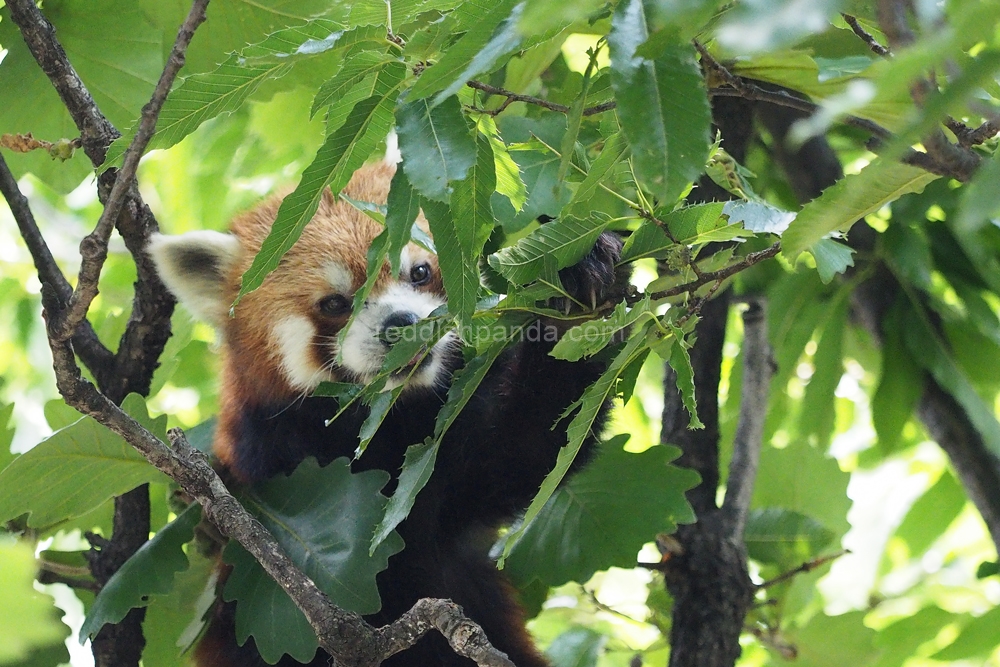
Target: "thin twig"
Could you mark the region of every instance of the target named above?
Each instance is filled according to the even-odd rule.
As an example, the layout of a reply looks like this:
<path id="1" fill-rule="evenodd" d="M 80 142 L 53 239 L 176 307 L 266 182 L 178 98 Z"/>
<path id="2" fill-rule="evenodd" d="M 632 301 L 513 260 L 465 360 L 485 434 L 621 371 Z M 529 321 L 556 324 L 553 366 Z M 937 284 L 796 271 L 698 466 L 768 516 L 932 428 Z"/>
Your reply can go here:
<path id="1" fill-rule="evenodd" d="M 650 298 L 654 300 L 666 298 L 693 291 L 710 282 L 721 281 L 762 261 L 776 256 L 781 250 L 780 242 L 777 242 L 763 250 L 749 253 L 740 261 L 716 271 L 703 273 L 701 277 L 669 289 L 649 294 Z M 630 298 L 629 301 L 639 301 L 647 295 L 640 294 Z"/>
<path id="2" fill-rule="evenodd" d="M 842 17 L 852 30 L 861 40 L 865 42 L 874 53 L 882 57 L 891 57 L 892 53 L 888 48 L 878 43 L 876 39 L 861 26 L 857 18 L 845 13 L 841 13 Z"/>
<path id="3" fill-rule="evenodd" d="M 770 580 L 761 583 L 756 586 L 758 590 L 763 590 L 792 578 L 800 574 L 809 572 L 830 562 L 837 559 L 846 554 L 851 553 L 850 550 L 844 549 L 832 554 L 819 557 L 803 563 L 792 570 L 783 573 Z"/>
<path id="4" fill-rule="evenodd" d="M 744 358 L 744 366 L 738 423 L 733 445 L 733 452 L 726 485 L 726 493 L 721 510 L 729 527 L 730 533 L 735 539 L 742 541 L 749 510 L 760 457 L 770 384 L 774 365 L 771 348 L 768 341 L 765 305 L 762 299 L 752 300 L 743 315 L 744 327 L 744 339 L 742 347 Z"/>
<path id="5" fill-rule="evenodd" d="M 0 192 L 6 200 L 18 227 L 20 234 L 28 249 L 41 282 L 50 285 L 62 304 L 66 303 L 72 293 L 72 288 L 54 259 L 37 225 L 27 199 L 20 190 L 16 180 L 0 154 Z M 113 362 L 113 355 L 109 349 L 102 344 L 89 321 L 85 320 L 78 329 L 73 338 L 74 347 L 86 366 L 91 369 L 110 366 Z"/>
<path id="6" fill-rule="evenodd" d="M 478 109 L 482 112 L 495 117 L 504 110 L 513 102 L 524 102 L 545 108 L 560 113 L 567 113 L 571 110 L 569 106 L 551 102 L 537 97 L 519 94 L 475 80 L 470 80 L 465 84 L 469 87 L 493 95 L 499 95 L 507 98 L 501 106 L 494 110 Z M 582 113 L 583 117 L 593 115 L 614 109 L 617 105 L 613 100 L 594 106 L 585 108 Z"/>
<path id="7" fill-rule="evenodd" d="M 50 330 L 64 340 L 71 336 L 79 324 L 85 318 L 91 304 L 98 292 L 98 284 L 102 268 L 107 256 L 109 239 L 135 175 L 139 161 L 149 141 L 154 134 L 157 118 L 176 77 L 185 62 L 185 53 L 197 27 L 205 20 L 205 13 L 209 0 L 195 0 L 187 17 L 180 29 L 170 55 L 149 102 L 144 107 L 137 131 L 124 156 L 123 164 L 117 175 L 113 189 L 105 204 L 104 210 L 93 232 L 82 240 L 80 247 L 81 263 L 77 286 L 64 311 Z"/>

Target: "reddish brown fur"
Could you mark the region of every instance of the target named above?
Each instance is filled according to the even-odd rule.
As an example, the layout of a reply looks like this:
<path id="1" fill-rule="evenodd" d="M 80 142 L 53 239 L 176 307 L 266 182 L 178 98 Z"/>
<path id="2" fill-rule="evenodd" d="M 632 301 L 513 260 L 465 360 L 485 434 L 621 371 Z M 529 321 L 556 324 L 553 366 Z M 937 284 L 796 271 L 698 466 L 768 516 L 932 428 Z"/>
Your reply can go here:
<path id="1" fill-rule="evenodd" d="M 305 227 L 300 238 L 258 289 L 246 295 L 236 307 L 234 317 L 226 320 L 223 335 L 222 359 L 223 363 L 218 434 L 214 447 L 215 453 L 228 468 L 232 462 L 231 427 L 246 404 L 279 404 L 293 401 L 302 391 L 290 386 L 280 369 L 281 358 L 271 333 L 273 325 L 285 316 L 294 315 L 315 318 L 318 300 L 334 292 L 321 270 L 325 263 L 335 259 L 353 275 L 352 292 L 363 284 L 366 274 L 366 250 L 384 227 L 345 201 L 337 199 L 326 189 L 314 217 Z M 230 230 L 240 241 L 244 253 L 231 269 L 226 280 L 226 302 L 233 302 L 239 291 L 242 277 L 266 238 L 276 217 L 283 197 L 275 196 L 254 209 L 235 218 Z M 381 162 L 358 169 L 344 191 L 351 199 L 385 204 L 395 167 Z M 412 258 L 431 263 L 433 280 L 421 289 L 443 294 L 436 256 L 411 243 L 409 248 Z M 375 297 L 394 280 L 386 262 L 371 293 Z M 421 215 L 420 223 L 426 230 L 426 224 Z"/>

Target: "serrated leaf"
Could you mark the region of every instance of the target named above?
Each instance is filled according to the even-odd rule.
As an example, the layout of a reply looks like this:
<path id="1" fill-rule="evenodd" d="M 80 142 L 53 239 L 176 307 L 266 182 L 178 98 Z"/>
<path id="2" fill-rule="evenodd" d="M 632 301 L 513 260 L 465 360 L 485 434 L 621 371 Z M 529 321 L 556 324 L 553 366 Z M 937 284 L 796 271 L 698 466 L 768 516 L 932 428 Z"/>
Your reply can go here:
<path id="1" fill-rule="evenodd" d="M 526 284 L 540 277 L 544 269 L 546 258 L 553 260 L 558 270 L 574 264 L 584 257 L 607 226 L 609 221 L 594 217 L 583 219 L 572 216 L 544 224 L 514 245 L 503 249 L 489 257 L 489 264 L 509 281 L 516 284 Z"/>
<path id="2" fill-rule="evenodd" d="M 734 200 L 725 202 L 722 213 L 728 217 L 730 224 L 739 224 L 746 230 L 756 234 L 767 233 L 781 235 L 795 217 L 793 213 L 779 209 L 766 203 L 757 201 L 740 201 Z"/>
<path id="3" fill-rule="evenodd" d="M 688 429 L 700 429 L 705 427 L 698 417 L 694 378 L 694 373 L 683 332 L 672 324 L 668 324 L 675 340 L 671 347 L 668 362 L 670 366 L 674 371 L 676 378 L 676 386 L 681 396 L 684 406 L 690 417 Z"/>
<path id="4" fill-rule="evenodd" d="M 390 55 L 380 51 L 362 50 L 358 52 L 348 52 L 345 56 L 344 63 L 339 72 L 320 87 L 315 96 L 310 113 L 310 117 L 314 116 L 319 110 L 341 99 L 357 84 L 372 75 L 377 73 L 391 61 Z"/>
<path id="5" fill-rule="evenodd" d="M 464 323 L 475 310 L 480 282 L 478 266 L 475 257 L 468 257 L 460 239 L 460 232 L 452 211 L 447 205 L 425 199 L 422 203 L 422 208 L 435 241 L 442 278 L 447 296 L 449 313 Z"/>
<path id="6" fill-rule="evenodd" d="M 620 264 L 648 257 L 655 257 L 678 247 L 718 241 L 730 240 L 747 234 L 739 225 L 731 225 L 727 219 L 722 216 L 724 205 L 720 203 L 709 203 L 684 207 L 670 212 L 658 212 L 658 220 L 667 226 L 676 243 L 670 239 L 659 223 L 650 220 L 645 222 L 628 238 L 623 248 Z"/>
<path id="7" fill-rule="evenodd" d="M 401 550 L 403 541 L 395 534 L 385 540 L 370 558 L 367 541 L 384 513 L 386 498 L 379 493 L 389 478 L 383 470 L 351 474 L 348 459 L 341 458 L 322 468 L 311 458 L 301 463 L 292 475 L 273 478 L 239 497 L 241 501 L 272 533 L 290 558 L 340 607 L 362 614 L 374 614 L 380 607 L 375 575 L 386 568 L 389 556 Z M 237 600 L 236 622 L 238 639 L 242 642 L 251 634 L 264 659 L 273 664 L 286 652 L 301 662 L 308 662 L 314 654 L 317 644 L 313 631 L 292 601 L 243 549 L 231 541 L 226 551 L 226 560 L 235 566 L 223 592 L 227 600 Z"/>
<path id="8" fill-rule="evenodd" d="M 828 238 L 819 240 L 808 249 L 816 261 L 816 269 L 823 283 L 828 285 L 836 275 L 846 272 L 849 267 L 854 266 L 853 254 L 854 250 L 847 245 Z"/>
<path id="9" fill-rule="evenodd" d="M 885 456 L 898 450 L 904 426 L 911 418 L 922 393 L 923 385 L 923 371 L 909 353 L 904 342 L 901 318 L 901 310 L 898 306 L 891 309 L 884 320 L 884 338 L 882 348 L 882 365 L 879 382 L 872 399 L 872 423 L 877 435 L 878 447 Z"/>
<path id="10" fill-rule="evenodd" d="M 388 255 L 392 275 L 399 275 L 401 252 L 410 240 L 414 223 L 420 211 L 418 195 L 414 192 L 407 178 L 404 170 L 397 168 L 391 182 L 387 199 L 385 224 L 388 231 Z"/>
<path id="11" fill-rule="evenodd" d="M 366 280 L 353 296 L 351 314 L 347 322 L 338 334 L 338 356 L 343 354 L 344 341 L 349 331 L 354 324 L 357 316 L 364 312 L 364 305 L 370 293 L 381 274 L 380 270 L 386 260 L 388 252 L 389 236 L 389 229 L 383 229 L 372 241 L 366 252 Z"/>
<path id="12" fill-rule="evenodd" d="M 662 44 L 655 59 L 649 59 L 636 52 L 650 37 L 644 0 L 628 0 L 621 3 L 615 12 L 608 40 L 611 51 L 611 81 L 617 103 L 617 113 L 632 150 L 632 162 L 639 180 L 657 197 L 662 205 L 672 205 L 688 184 L 700 175 L 709 156 L 711 115 L 703 77 L 694 57 L 693 46 L 679 41 Z"/>
<path id="13" fill-rule="evenodd" d="M 799 565 L 814 558 L 833 541 L 834 533 L 814 519 L 799 512 L 781 508 L 771 507 L 751 510 L 744 533 L 749 557 L 762 563 L 773 564 L 783 567 Z"/>
<path id="14" fill-rule="evenodd" d="M 634 359 L 648 353 L 648 346 L 645 342 L 645 334 L 648 324 L 635 327 L 631 337 L 596 382 L 586 389 L 580 399 L 566 409 L 564 415 L 574 414 L 567 428 L 567 443 L 559 450 L 555 466 L 544 479 L 538 492 L 527 509 L 519 526 L 512 528 L 506 537 L 499 563 L 501 567 L 533 521 L 552 496 L 569 470 L 585 440 L 592 436 L 592 429 L 605 403 L 614 397 L 619 377 Z"/>
<path id="15" fill-rule="evenodd" d="M 493 152 L 496 175 L 496 192 L 502 195 L 508 199 L 515 213 L 521 211 L 527 200 L 527 188 L 521 177 L 520 169 L 511 156 L 492 117 L 484 114 L 478 121 L 481 132 L 488 137 Z"/>
<path id="16" fill-rule="evenodd" d="M 81 644 L 87 639 L 93 639 L 106 623 L 116 624 L 120 622 L 132 608 L 147 606 L 152 595 L 165 595 L 171 591 L 175 574 L 187 569 L 189 565 L 188 558 L 182 547 L 194 538 L 194 529 L 201 519 L 201 506 L 193 503 L 173 521 L 161 530 L 122 565 L 102 588 L 88 612 L 79 634 Z"/>
<path id="17" fill-rule="evenodd" d="M 295 64 L 284 57 L 308 44 L 329 38 L 331 34 L 343 34 L 339 23 L 323 19 L 315 19 L 305 24 L 275 32 L 259 43 L 246 47 L 238 54 L 233 54 L 213 71 L 188 77 L 173 90 L 165 103 L 157 120 L 156 132 L 147 147 L 146 151 L 171 147 L 193 132 L 205 121 L 223 114 L 231 114 L 242 106 L 265 81 L 287 75 Z M 120 165 L 122 157 L 134 137 L 137 124 L 133 125 L 110 146 L 102 169 Z M 335 40 L 325 48 L 308 55 L 314 55 L 332 49 L 335 44 Z"/>
<path id="18" fill-rule="evenodd" d="M 501 23 L 508 19 L 515 4 L 515 0 L 501 0 L 497 2 L 475 2 L 467 1 L 461 4 L 465 17 L 458 17 L 461 23 L 468 22 L 466 33 L 447 50 L 438 62 L 424 71 L 414 85 L 407 98 L 412 102 L 428 97 L 457 82 L 461 85 L 475 74 L 463 77 L 465 71 L 471 71 L 473 62 L 477 54 L 486 47 Z M 482 62 L 488 67 L 492 65 L 488 52 Z M 511 29 L 516 28 L 516 23 L 511 25 Z"/>
<path id="19" fill-rule="evenodd" d="M 396 113 L 399 148 L 404 160 L 402 167 L 414 188 L 423 196 L 436 201 L 447 202 L 452 192 L 450 183 L 464 178 L 476 161 L 476 145 L 470 133 L 457 98 L 452 98 L 433 108 L 427 100 L 409 101 L 401 105 Z"/>
<path id="20" fill-rule="evenodd" d="M 624 302 L 619 302 L 609 317 L 585 322 L 570 329 L 563 334 L 550 353 L 552 357 L 574 362 L 597 353 L 611 343 L 615 335 L 631 326 L 643 315 L 649 312 L 649 301 L 648 297 L 627 310 Z"/>
<path id="21" fill-rule="evenodd" d="M 28 544 L 3 542 L 0 546 L 0 591 L 3 591 L 4 623 L 0 625 L 0 664 L 13 663 L 28 657 L 35 650 L 57 642 L 60 647 L 69 630 L 54 613 L 55 607 L 53 598 L 33 589 L 37 566 L 32 549 Z"/>
<path id="22" fill-rule="evenodd" d="M 601 445 L 598 456 L 582 471 L 556 490 L 511 552 L 506 569 L 515 584 L 520 586 L 536 579 L 548 586 L 558 586 L 568 581 L 585 582 L 596 572 L 611 567 L 633 568 L 639 548 L 656 533 L 676 531 L 677 523 L 691 523 L 695 518 L 684 493 L 698 483 L 698 476 L 691 471 L 669 464 L 680 453 L 674 447 L 655 446 L 637 455 L 621 449 L 629 435 L 618 435 Z"/>
<path id="23" fill-rule="evenodd" d="M 379 73 L 376 85 L 376 93 L 356 106 L 342 127 L 328 137 L 311 164 L 306 168 L 296 189 L 283 200 L 271 229 L 253 263 L 243 276 L 241 288 L 236 300 L 260 286 L 264 279 L 277 265 L 283 255 L 298 239 L 303 229 L 316 212 L 324 191 L 328 186 L 336 195 L 347 184 L 356 169 L 360 167 L 392 127 L 392 108 L 405 73 L 403 64 L 391 63 Z"/>
<path id="24" fill-rule="evenodd" d="M 359 431 L 359 444 L 355 454 L 356 459 L 363 454 L 371 440 L 395 403 L 402 391 L 403 385 L 377 393 L 368 404 L 369 412 Z"/>
<path id="25" fill-rule="evenodd" d="M 563 216 L 578 206 L 585 205 L 595 193 L 602 182 L 619 162 L 629 147 L 622 132 L 617 132 L 608 138 L 600 154 L 591 166 L 584 180 L 579 184 L 570 201 L 563 209 Z"/>
<path id="26" fill-rule="evenodd" d="M 18 457 L 0 473 L 0 520 L 6 520 L 30 511 L 28 525 L 43 529 L 64 520 L 80 516 L 98 507 L 113 496 L 120 495 L 144 483 L 164 481 L 164 476 L 147 462 L 145 458 L 121 438 L 90 418 L 83 418 L 74 424 L 55 433 L 29 451 Z M 136 395 L 129 395 L 123 403 L 122 408 L 158 437 L 165 440 L 166 416 L 149 419 L 144 399 Z"/>
<path id="27" fill-rule="evenodd" d="M 440 442 L 428 438 L 424 443 L 411 445 L 407 448 L 396 489 L 386 507 L 385 513 L 375 531 L 368 553 L 373 554 L 376 549 L 409 514 L 417 495 L 427 483 L 434 469 Z"/>
<path id="28" fill-rule="evenodd" d="M 854 223 L 907 193 L 922 191 L 924 187 L 939 177 L 924 170 L 901 163 L 876 159 L 857 174 L 847 176 L 828 188 L 818 197 L 805 205 L 782 236 L 782 254 L 791 260 L 831 232 L 836 231 L 846 232 Z"/>

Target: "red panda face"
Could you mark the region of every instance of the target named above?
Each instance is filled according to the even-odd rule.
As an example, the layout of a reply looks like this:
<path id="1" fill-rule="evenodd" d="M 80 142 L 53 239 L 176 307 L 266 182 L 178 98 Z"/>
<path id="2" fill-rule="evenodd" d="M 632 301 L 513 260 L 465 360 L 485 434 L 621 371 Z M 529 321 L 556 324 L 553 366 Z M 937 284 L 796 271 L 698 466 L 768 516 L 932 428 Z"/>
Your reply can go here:
<path id="1" fill-rule="evenodd" d="M 216 325 L 222 333 L 227 382 L 237 382 L 243 395 L 252 387 L 263 398 L 276 399 L 308 394 L 323 381 L 369 382 L 379 373 L 390 345 L 386 341 L 386 330 L 415 323 L 446 303 L 436 255 L 412 243 L 402 250 L 399 275 L 391 275 L 388 263 L 382 266 L 366 301 L 353 313 L 354 294 L 366 281 L 367 249 L 383 227 L 327 191 L 316 214 L 299 239 L 258 289 L 246 295 L 229 316 L 229 309 L 238 292 L 241 278 L 268 234 L 281 200 L 267 202 L 232 222 L 231 233 L 199 232 L 176 236 L 155 235 L 149 248 L 165 284 L 194 314 Z M 429 387 L 446 383 L 456 355 L 455 334 L 448 334 L 429 350 L 417 367 L 409 367 L 389 378 L 386 386 Z M 393 168 L 377 164 L 358 171 L 345 191 L 354 199 L 384 204 Z"/>

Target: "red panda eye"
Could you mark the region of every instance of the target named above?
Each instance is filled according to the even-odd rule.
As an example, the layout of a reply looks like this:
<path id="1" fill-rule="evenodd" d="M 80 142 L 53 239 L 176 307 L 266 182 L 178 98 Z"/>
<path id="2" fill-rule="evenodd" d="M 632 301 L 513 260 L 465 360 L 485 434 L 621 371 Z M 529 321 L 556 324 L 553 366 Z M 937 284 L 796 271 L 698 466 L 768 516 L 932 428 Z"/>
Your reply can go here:
<path id="1" fill-rule="evenodd" d="M 350 300 L 344 296 L 335 294 L 322 298 L 318 303 L 318 308 L 324 316 L 333 317 L 341 316 L 347 314 L 350 310 L 352 305 Z"/>
<path id="2" fill-rule="evenodd" d="M 410 282 L 415 285 L 422 285 L 428 283 L 431 277 L 431 271 L 430 267 L 426 262 L 413 267 L 410 272 Z"/>

